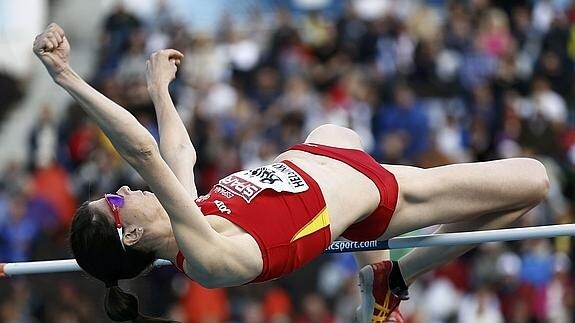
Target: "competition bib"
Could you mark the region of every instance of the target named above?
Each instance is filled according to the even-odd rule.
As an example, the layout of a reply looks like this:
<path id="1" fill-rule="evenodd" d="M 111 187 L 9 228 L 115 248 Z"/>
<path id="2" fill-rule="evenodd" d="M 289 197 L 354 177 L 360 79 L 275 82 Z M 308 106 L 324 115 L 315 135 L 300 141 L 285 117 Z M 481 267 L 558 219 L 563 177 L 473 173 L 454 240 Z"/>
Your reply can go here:
<path id="1" fill-rule="evenodd" d="M 237 172 L 222 179 L 216 185 L 224 188 L 234 194 L 241 197 L 248 203 L 261 192 L 266 189 L 272 189 L 277 192 L 283 192 L 298 193 L 306 191 L 309 187 L 301 176 L 287 165 L 282 163 L 276 163 L 253 169 Z"/>

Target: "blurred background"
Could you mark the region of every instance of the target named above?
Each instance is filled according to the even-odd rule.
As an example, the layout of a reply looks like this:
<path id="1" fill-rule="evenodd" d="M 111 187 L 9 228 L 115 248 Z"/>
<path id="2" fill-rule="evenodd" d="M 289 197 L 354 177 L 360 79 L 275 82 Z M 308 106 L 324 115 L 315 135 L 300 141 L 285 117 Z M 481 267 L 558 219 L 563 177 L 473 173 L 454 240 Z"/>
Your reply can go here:
<path id="1" fill-rule="evenodd" d="M 52 20 L 63 26 L 72 45 L 72 66 L 98 89 L 133 113 L 157 139 L 158 130 L 145 82 L 145 61 L 151 52 L 163 48 L 175 48 L 186 54 L 176 80 L 171 87 L 172 96 L 198 150 L 197 183 L 200 193 L 205 193 L 220 178 L 237 170 L 266 163 L 289 146 L 302 141 L 310 130 L 325 122 L 354 128 L 361 136 L 366 149 L 382 163 L 398 163 L 425 167 L 519 156 L 535 157 L 546 165 L 552 183 L 548 199 L 524 217 L 520 225 L 543 225 L 574 222 L 575 168 L 575 3 L 570 0 L 409 0 L 209 0 L 112 0 L 90 1 L 56 0 L 0 0 L 0 262 L 70 258 L 67 233 L 73 211 L 84 200 L 98 198 L 125 183 L 136 189 L 146 188 L 140 177 L 122 161 L 99 130 L 51 80 L 30 51 L 34 37 Z M 410 289 L 411 300 L 400 305 L 405 318 L 412 323 L 451 322 L 534 322 L 575 323 L 574 251 L 572 238 L 486 244 L 418 280 Z M 228 289 L 205 290 L 168 267 L 157 269 L 136 280 L 122 282 L 122 286 L 138 295 L 143 312 L 187 322 L 279 322 L 313 323 L 352 322 L 358 301 L 356 269 L 351 255 L 324 256 L 298 272 L 274 282 Z M 0 322 L 14 323 L 59 322 L 108 322 L 103 310 L 104 285 L 80 273 L 39 275 L 0 280 Z M 394 259 L 406 251 L 393 252 Z"/>

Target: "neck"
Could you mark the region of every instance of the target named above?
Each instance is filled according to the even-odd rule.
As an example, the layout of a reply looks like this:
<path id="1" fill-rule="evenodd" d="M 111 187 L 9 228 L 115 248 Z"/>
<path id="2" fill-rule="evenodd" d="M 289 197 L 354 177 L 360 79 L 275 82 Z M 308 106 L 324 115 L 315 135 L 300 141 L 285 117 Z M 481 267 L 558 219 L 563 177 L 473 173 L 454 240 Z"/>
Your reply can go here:
<path id="1" fill-rule="evenodd" d="M 162 238 L 160 243 L 158 243 L 158 248 L 156 252 L 156 258 L 168 260 L 175 263 L 177 254 L 179 250 L 175 239 L 171 230 L 170 229 L 169 234 L 167 234 Z"/>
<path id="2" fill-rule="evenodd" d="M 141 242 L 140 248 L 153 252 L 155 257 L 158 259 L 163 259 L 175 263 L 179 249 L 172 230 L 171 223 L 167 214 L 162 208 L 158 208 L 159 215 L 149 215 L 153 217 L 153 221 L 145 223 L 143 226 L 145 238 Z"/>
<path id="3" fill-rule="evenodd" d="M 156 258 L 170 261 L 174 264 L 179 250 L 172 230 L 171 223 L 167 214 L 161 207 L 160 209 L 161 214 L 156 222 L 155 220 L 153 225 L 147 226 L 144 230 L 149 236 L 150 245 L 148 245 L 154 252 Z"/>

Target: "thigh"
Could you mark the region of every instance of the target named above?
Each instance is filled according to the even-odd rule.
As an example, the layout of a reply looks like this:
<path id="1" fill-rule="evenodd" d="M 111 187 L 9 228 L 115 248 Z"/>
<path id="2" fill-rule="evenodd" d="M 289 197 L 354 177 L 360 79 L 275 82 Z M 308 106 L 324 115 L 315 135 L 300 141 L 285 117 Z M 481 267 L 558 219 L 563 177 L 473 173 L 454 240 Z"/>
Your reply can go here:
<path id="1" fill-rule="evenodd" d="M 536 160 L 524 158 L 515 158 L 488 162 L 457 164 L 426 169 L 402 166 L 384 165 L 384 167 L 394 174 L 399 184 L 399 195 L 397 207 L 384 238 L 387 238 L 432 225 L 464 221 L 483 215 L 520 209 L 538 202 L 543 198 L 547 190 L 547 177 L 544 167 Z"/>
<path id="2" fill-rule="evenodd" d="M 313 143 L 342 148 L 364 150 L 360 137 L 356 132 L 351 129 L 344 127 L 331 124 L 325 124 L 314 129 L 308 136 L 305 141 L 307 143 Z"/>

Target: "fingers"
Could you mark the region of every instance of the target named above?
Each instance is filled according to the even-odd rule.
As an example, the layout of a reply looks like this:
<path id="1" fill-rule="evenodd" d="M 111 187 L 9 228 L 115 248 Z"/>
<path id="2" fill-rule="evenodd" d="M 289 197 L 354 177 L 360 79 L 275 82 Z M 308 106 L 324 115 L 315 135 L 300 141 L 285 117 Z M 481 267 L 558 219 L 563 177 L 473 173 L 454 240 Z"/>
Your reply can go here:
<path id="1" fill-rule="evenodd" d="M 58 24 L 54 23 L 50 23 L 47 27 L 47 31 L 52 31 L 58 33 L 63 37 L 64 35 L 64 31 Z"/>
<path id="2" fill-rule="evenodd" d="M 46 51 L 48 52 L 52 51 L 60 46 L 65 39 L 65 35 L 63 30 L 60 26 L 55 23 L 49 24 L 44 32 L 36 37 L 34 43 L 34 52 L 41 53 Z"/>
<path id="3" fill-rule="evenodd" d="M 158 53 L 163 56 L 166 56 L 171 59 L 181 59 L 185 56 L 179 51 L 174 49 L 164 49 L 157 52 Z"/>
<path id="4" fill-rule="evenodd" d="M 54 32 L 56 33 L 52 33 L 54 34 L 52 35 L 58 44 L 62 43 L 63 39 L 64 39 L 64 35 L 57 32 Z"/>
<path id="5" fill-rule="evenodd" d="M 40 45 L 40 36 L 42 35 L 38 35 L 37 37 L 36 35 L 33 45 L 33 51 L 37 53 L 42 53 L 43 51 L 42 47 Z"/>
<path id="6" fill-rule="evenodd" d="M 62 43 L 65 38 L 65 34 L 63 29 L 58 25 L 56 23 L 53 23 L 49 24 L 44 33 L 45 36 L 49 41 L 53 47 L 57 47 L 58 45 Z"/>
<path id="7" fill-rule="evenodd" d="M 165 59 L 172 60 L 178 65 L 180 64 L 181 60 L 184 56 L 180 51 L 173 49 L 165 49 L 154 52 L 151 56 L 151 59 L 154 60 L 156 59 L 165 60 Z"/>
<path id="8" fill-rule="evenodd" d="M 177 66 L 179 66 L 181 62 L 181 60 L 179 59 L 174 58 L 170 58 L 169 61 Z"/>
<path id="9" fill-rule="evenodd" d="M 48 34 L 45 38 L 44 42 L 45 46 L 44 47 L 49 51 L 50 51 L 58 47 L 59 44 L 54 34 Z"/>
<path id="10" fill-rule="evenodd" d="M 174 49 L 168 49 L 166 50 L 168 53 L 170 58 L 173 58 L 179 61 L 180 60 L 185 56 L 179 51 Z"/>

